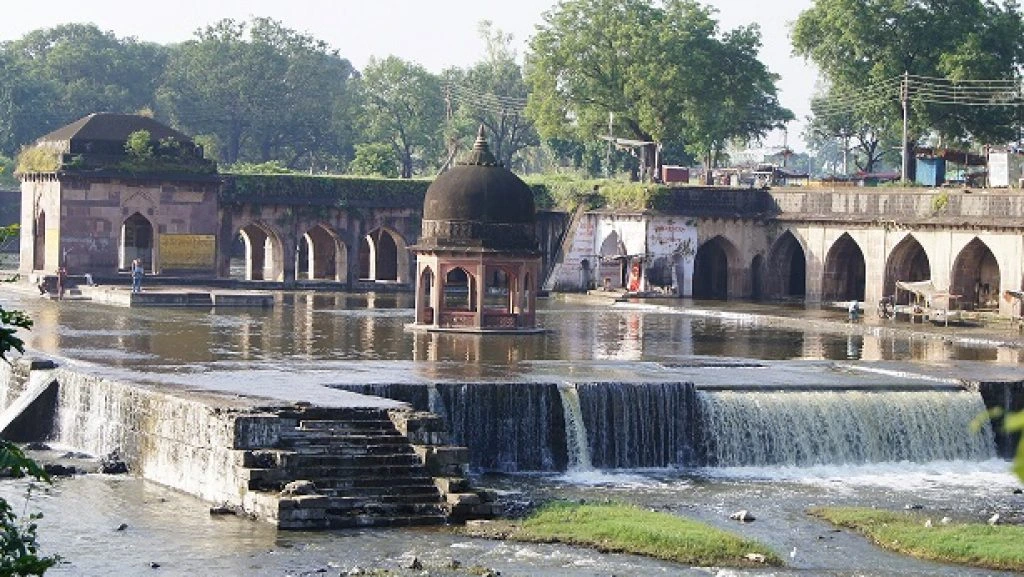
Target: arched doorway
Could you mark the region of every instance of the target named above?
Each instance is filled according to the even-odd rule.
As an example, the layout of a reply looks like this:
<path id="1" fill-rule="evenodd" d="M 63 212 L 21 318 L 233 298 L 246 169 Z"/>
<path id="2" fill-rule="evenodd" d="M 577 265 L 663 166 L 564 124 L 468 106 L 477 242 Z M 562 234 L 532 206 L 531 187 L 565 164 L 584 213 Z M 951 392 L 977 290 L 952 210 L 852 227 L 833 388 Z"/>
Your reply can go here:
<path id="1" fill-rule="evenodd" d="M 764 264 L 765 258 L 759 254 L 754 256 L 751 262 L 751 298 L 754 300 L 762 300 L 764 293 Z"/>
<path id="2" fill-rule="evenodd" d="M 988 310 L 998 309 L 999 303 L 1001 277 L 998 263 L 993 253 L 983 241 L 975 236 L 960 252 L 954 262 L 952 274 L 951 293 L 961 295 L 961 303 L 968 308 Z"/>
<path id="3" fill-rule="evenodd" d="M 403 272 L 408 266 L 408 252 L 402 238 L 396 233 L 384 227 L 378 227 L 363 237 L 360 242 L 359 257 L 359 276 L 360 280 L 403 282 Z"/>
<path id="4" fill-rule="evenodd" d="M 465 268 L 458 267 L 449 271 L 445 277 L 443 300 L 445 311 L 455 311 L 468 312 L 476 310 L 475 295 L 475 283 L 472 275 Z"/>
<path id="5" fill-rule="evenodd" d="M 858 244 L 848 233 L 844 233 L 831 246 L 826 256 L 824 271 L 822 299 L 828 301 L 845 301 L 852 300 L 863 301 L 865 297 L 866 273 L 866 266 L 863 253 Z"/>
<path id="6" fill-rule="evenodd" d="M 244 247 L 244 280 L 261 280 L 278 281 L 283 280 L 283 249 L 280 239 L 272 230 L 258 223 L 250 223 L 240 229 L 238 234 Z"/>
<path id="7" fill-rule="evenodd" d="M 626 286 L 628 275 L 628 262 L 626 248 L 616 231 L 612 231 L 603 240 L 599 250 L 600 262 L 599 275 L 601 286 L 605 288 L 621 288 Z"/>
<path id="8" fill-rule="evenodd" d="M 33 239 L 33 270 L 44 270 L 46 265 L 45 261 L 46 241 L 46 214 L 41 210 L 34 222 Z"/>
<path id="9" fill-rule="evenodd" d="M 122 224 L 119 268 L 127 270 L 135 259 L 140 259 L 145 269 L 152 269 L 153 237 L 153 226 L 147 218 L 137 212 L 127 218 Z"/>
<path id="10" fill-rule="evenodd" d="M 796 298 L 803 299 L 806 295 L 806 258 L 803 248 L 795 236 L 791 231 L 786 231 L 773 245 L 768 258 L 766 296 L 770 298 Z"/>
<path id="11" fill-rule="evenodd" d="M 727 300 L 729 293 L 729 250 L 731 246 L 726 239 L 720 236 L 716 236 L 699 247 L 695 255 L 693 279 L 693 298 L 704 299 Z"/>
<path id="12" fill-rule="evenodd" d="M 302 276 L 311 280 L 326 280 L 344 282 L 346 278 L 347 268 L 347 257 L 344 245 L 336 234 L 323 225 L 317 225 L 305 233 L 300 240 L 296 265 L 296 277 Z"/>
<path id="13" fill-rule="evenodd" d="M 512 284 L 513 280 L 505 269 L 498 267 L 487 267 L 486 272 L 486 282 L 484 296 L 484 304 L 485 308 L 500 310 L 506 313 L 513 313 L 513 304 L 510 300 L 510 295 L 514 293 Z"/>
<path id="14" fill-rule="evenodd" d="M 930 261 L 923 247 L 913 235 L 908 235 L 897 244 L 890 253 L 886 265 L 886 274 L 884 284 L 884 295 L 896 295 L 896 281 L 912 282 L 931 279 Z M 910 296 L 904 291 L 899 291 L 904 294 L 900 296 L 900 304 L 907 304 Z"/>

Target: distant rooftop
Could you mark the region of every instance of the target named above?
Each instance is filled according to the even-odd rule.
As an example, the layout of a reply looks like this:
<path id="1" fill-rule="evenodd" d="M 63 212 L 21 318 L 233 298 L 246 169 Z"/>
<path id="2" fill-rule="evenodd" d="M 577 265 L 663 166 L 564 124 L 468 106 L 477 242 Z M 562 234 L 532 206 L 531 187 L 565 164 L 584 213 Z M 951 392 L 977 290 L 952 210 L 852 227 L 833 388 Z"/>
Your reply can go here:
<path id="1" fill-rule="evenodd" d="M 161 123 L 150 117 L 132 114 L 102 113 L 94 113 L 58 129 L 38 139 L 38 142 L 59 142 L 84 141 L 125 143 L 130 135 L 134 132 L 145 130 L 149 132 L 152 140 L 157 141 L 167 138 L 172 138 L 182 143 L 192 142 L 188 136 Z"/>

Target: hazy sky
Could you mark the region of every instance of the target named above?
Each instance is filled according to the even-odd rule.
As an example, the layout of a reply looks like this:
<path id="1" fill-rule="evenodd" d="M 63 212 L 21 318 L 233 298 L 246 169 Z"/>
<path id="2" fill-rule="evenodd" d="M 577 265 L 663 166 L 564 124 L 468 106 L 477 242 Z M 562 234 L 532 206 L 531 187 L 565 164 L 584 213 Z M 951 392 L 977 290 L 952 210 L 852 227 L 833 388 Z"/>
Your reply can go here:
<path id="1" fill-rule="evenodd" d="M 361 70 L 371 56 L 382 57 L 392 54 L 419 63 L 435 73 L 448 66 L 468 66 L 480 59 L 483 49 L 477 30 L 480 20 L 491 20 L 498 29 L 513 34 L 521 55 L 543 13 L 555 5 L 555 0 L 216 0 L 185 0 L 141 3 L 136 0 L 51 0 L 44 2 L 19 2 L 5 6 L 0 41 L 18 38 L 28 31 L 68 22 L 90 22 L 121 37 L 128 36 L 164 44 L 190 39 L 196 29 L 226 17 L 242 20 L 254 16 L 267 16 L 283 22 L 285 26 L 324 40 Z M 802 151 L 801 135 L 803 118 L 809 114 L 809 102 L 816 76 L 813 67 L 790 55 L 789 25 L 813 0 L 774 2 L 767 0 L 704 0 L 718 9 L 721 29 L 757 22 L 761 27 L 764 44 L 760 57 L 772 71 L 783 76 L 779 84 L 781 103 L 793 111 L 798 120 L 789 127 L 789 145 Z M 780 145 L 782 134 L 772 136 L 767 144 Z"/>

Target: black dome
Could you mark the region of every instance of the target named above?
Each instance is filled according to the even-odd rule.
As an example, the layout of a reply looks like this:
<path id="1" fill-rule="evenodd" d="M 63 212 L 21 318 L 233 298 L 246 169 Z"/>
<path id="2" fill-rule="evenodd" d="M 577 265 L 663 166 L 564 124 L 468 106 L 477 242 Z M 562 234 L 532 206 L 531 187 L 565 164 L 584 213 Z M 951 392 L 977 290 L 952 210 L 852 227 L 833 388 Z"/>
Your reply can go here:
<path id="1" fill-rule="evenodd" d="M 515 174 L 498 164 L 490 151 L 482 127 L 469 157 L 434 180 L 426 192 L 423 211 L 423 232 L 420 245 L 426 246 L 472 246 L 490 249 L 521 249 L 536 250 L 537 246 L 535 233 L 536 213 L 532 189 Z"/>

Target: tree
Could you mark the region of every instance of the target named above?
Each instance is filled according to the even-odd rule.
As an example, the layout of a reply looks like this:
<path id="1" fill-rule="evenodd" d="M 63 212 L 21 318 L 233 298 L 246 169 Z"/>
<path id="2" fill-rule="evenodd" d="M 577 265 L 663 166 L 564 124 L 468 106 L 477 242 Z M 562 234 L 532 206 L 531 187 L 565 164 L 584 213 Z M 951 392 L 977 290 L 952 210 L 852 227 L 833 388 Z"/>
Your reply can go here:
<path id="1" fill-rule="evenodd" d="M 489 145 L 499 162 L 510 169 L 517 153 L 527 147 L 539 145 L 539 138 L 531 120 L 524 113 L 528 92 L 521 67 L 516 61 L 516 52 L 511 46 L 513 37 L 494 28 L 490 21 L 482 21 L 479 29 L 487 47 L 485 58 L 467 70 L 454 69 L 444 72 L 446 105 L 452 116 L 446 132 L 449 143 L 457 142 L 459 138 L 475 135 L 478 126 L 483 125 L 489 135 Z M 454 154 L 455 148 L 449 150 L 450 157 Z"/>
<path id="2" fill-rule="evenodd" d="M 399 176 L 397 159 L 391 146 L 384 143 L 355 144 L 355 155 L 348 168 L 348 172 L 355 175 L 376 176 L 395 178 Z"/>
<path id="3" fill-rule="evenodd" d="M 226 163 L 280 160 L 291 168 L 314 167 L 336 157 L 346 156 L 351 143 L 350 134 L 339 134 L 336 120 L 339 100 L 350 98 L 349 84 L 355 74 L 351 65 L 323 42 L 291 30 L 269 18 L 255 18 L 250 23 L 225 19 L 198 31 L 196 39 L 174 47 L 157 94 L 161 113 L 185 131 L 206 136 L 219 144 L 220 159 Z"/>
<path id="4" fill-rule="evenodd" d="M 527 63 L 527 79 L 532 91 L 527 110 L 544 138 L 556 137 L 589 140 L 609 133 L 643 143 L 681 139 L 707 161 L 711 152 L 724 146 L 726 140 L 757 137 L 792 117 L 790 112 L 777 105 L 775 78 L 755 59 L 760 40 L 758 28 L 751 26 L 720 34 L 713 10 L 690 0 L 667 0 L 661 7 L 648 0 L 568 0 L 547 13 L 531 43 Z M 647 158 L 655 148 L 652 143 L 640 152 Z"/>
<path id="5" fill-rule="evenodd" d="M 794 52 L 816 63 L 834 95 L 814 115 L 853 114 L 859 126 L 865 126 L 881 140 L 902 140 L 902 128 L 901 79 L 905 73 L 912 82 L 960 82 L 1003 79 L 1011 83 L 1024 59 L 1024 37 L 1020 9 L 1015 0 L 827 0 L 818 0 L 796 20 L 792 33 Z M 933 131 L 946 142 L 1002 142 L 1016 137 L 1015 106 L 958 106 L 952 103 L 952 90 L 940 89 L 923 98 L 910 94 L 908 148 Z"/>
<path id="6" fill-rule="evenodd" d="M 399 162 L 399 174 L 401 178 L 411 178 L 421 168 L 437 165 L 443 149 L 442 125 L 445 114 L 439 78 L 417 64 L 405 61 L 395 56 L 390 56 L 381 60 L 371 58 L 363 72 L 359 85 L 364 108 L 360 121 L 366 141 L 387 143 L 391 146 Z"/>
<path id="7" fill-rule="evenodd" d="M 22 145 L 49 131 L 96 111 L 131 112 L 153 104 L 155 84 L 164 66 L 166 51 L 157 44 L 140 42 L 133 38 L 121 39 L 90 24 L 65 24 L 53 28 L 33 31 L 17 40 L 0 44 L 0 152 L 11 155 Z"/>
<path id="8" fill-rule="evenodd" d="M 42 514 L 32 514 L 23 519 L 14 510 L 6 499 L 0 498 L 0 575 L 13 576 L 43 575 L 49 568 L 61 561 L 59 556 L 39 556 L 35 521 L 41 518 Z M 25 313 L 19 310 L 8 310 L 0 306 L 0 361 L 9 362 L 8 355 L 14 351 L 24 353 L 24 341 L 16 334 L 19 329 L 31 329 L 32 322 Z M 49 483 L 49 477 L 42 467 L 26 456 L 20 448 L 7 440 L 0 440 L 0 471 L 5 471 L 14 477 L 30 476 Z M 18 233 L 18 225 L 0 227 L 0 243 Z"/>

